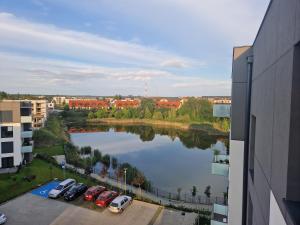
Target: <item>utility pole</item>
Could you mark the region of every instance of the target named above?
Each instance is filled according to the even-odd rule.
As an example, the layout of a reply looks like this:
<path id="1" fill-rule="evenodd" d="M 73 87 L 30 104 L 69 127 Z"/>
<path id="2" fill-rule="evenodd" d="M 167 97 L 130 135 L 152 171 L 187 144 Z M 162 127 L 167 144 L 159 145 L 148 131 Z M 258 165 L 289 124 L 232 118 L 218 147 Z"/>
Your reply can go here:
<path id="1" fill-rule="evenodd" d="M 125 183 L 125 196 L 126 194 L 126 176 L 127 168 L 124 168 L 124 172 L 125 180 L 124 179 Z"/>

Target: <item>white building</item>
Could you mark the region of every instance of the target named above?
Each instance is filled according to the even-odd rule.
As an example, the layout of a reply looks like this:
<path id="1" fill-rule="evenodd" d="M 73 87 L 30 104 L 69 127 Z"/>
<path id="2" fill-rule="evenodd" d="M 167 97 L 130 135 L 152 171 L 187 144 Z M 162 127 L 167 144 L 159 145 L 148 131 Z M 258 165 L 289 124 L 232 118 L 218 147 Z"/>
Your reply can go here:
<path id="1" fill-rule="evenodd" d="M 18 166 L 22 163 L 26 163 L 32 160 L 32 156 L 33 143 L 32 138 L 32 126 L 31 105 L 31 101 L 0 101 L 0 168 L 10 168 Z"/>
<path id="2" fill-rule="evenodd" d="M 32 108 L 32 126 L 34 129 L 38 129 L 44 126 L 48 116 L 48 101 L 46 100 L 31 100 Z"/>

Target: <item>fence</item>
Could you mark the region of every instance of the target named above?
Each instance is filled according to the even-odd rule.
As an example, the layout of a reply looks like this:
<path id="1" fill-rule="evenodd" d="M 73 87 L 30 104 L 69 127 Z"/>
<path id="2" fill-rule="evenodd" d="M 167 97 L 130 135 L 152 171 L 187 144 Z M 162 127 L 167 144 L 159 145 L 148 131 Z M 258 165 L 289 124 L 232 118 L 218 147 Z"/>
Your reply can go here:
<path id="1" fill-rule="evenodd" d="M 211 196 L 209 197 L 201 195 L 192 196 L 192 194 L 190 193 L 174 193 L 163 190 L 152 186 L 142 190 L 144 193 L 148 193 L 153 195 L 159 198 L 162 198 L 178 202 L 194 204 L 209 205 L 211 205 L 215 203 L 218 204 L 225 204 L 226 206 L 227 200 L 227 199 L 223 197 L 215 196 Z M 117 183 L 117 180 L 115 176 L 107 175 L 108 178 L 113 180 Z M 132 186 L 127 184 L 127 188 L 130 192 Z"/>

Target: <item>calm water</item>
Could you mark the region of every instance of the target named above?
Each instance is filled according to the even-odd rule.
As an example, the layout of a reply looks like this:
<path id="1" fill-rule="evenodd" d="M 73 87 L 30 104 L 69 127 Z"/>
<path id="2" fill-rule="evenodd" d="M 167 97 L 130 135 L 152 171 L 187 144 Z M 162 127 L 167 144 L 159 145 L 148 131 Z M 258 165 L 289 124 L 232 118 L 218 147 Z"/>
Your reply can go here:
<path id="1" fill-rule="evenodd" d="M 209 136 L 207 133 L 195 131 L 181 131 L 173 129 L 159 128 L 148 126 L 96 126 L 98 127 L 89 128 L 87 133 L 72 133 L 71 138 L 72 142 L 79 147 L 86 146 L 90 146 L 94 149 L 98 149 L 104 154 L 109 154 L 115 156 L 119 162 L 127 162 L 135 166 L 144 173 L 154 186 L 164 190 L 176 193 L 177 188 L 182 188 L 182 192 L 190 192 L 192 186 L 196 186 L 198 190 L 198 194 L 203 195 L 206 186 L 211 185 L 212 196 L 223 196 L 223 192 L 225 192 L 228 185 L 227 178 L 211 174 L 211 163 L 213 159 L 213 153 L 211 148 L 216 148 L 223 152 L 226 152 L 226 148 L 223 142 L 227 140 L 223 137 Z"/>

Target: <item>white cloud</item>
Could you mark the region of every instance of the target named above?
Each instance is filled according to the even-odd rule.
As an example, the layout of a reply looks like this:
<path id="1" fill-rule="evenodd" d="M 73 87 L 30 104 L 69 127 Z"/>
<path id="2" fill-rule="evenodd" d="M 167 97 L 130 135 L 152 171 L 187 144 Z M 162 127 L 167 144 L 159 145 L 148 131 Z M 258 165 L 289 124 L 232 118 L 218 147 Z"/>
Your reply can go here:
<path id="1" fill-rule="evenodd" d="M 6 47 L 16 48 L 20 50 L 24 50 L 31 51 L 42 54 L 53 54 L 61 56 L 71 57 L 89 61 L 101 63 L 118 62 L 119 64 L 134 65 L 142 65 L 152 67 L 156 67 L 170 58 L 185 62 L 190 60 L 155 48 L 144 46 L 130 42 L 118 41 L 106 38 L 93 34 L 63 29 L 47 24 L 42 24 L 32 23 L 18 18 L 11 14 L 5 13 L 0 13 L 0 47 Z"/>

